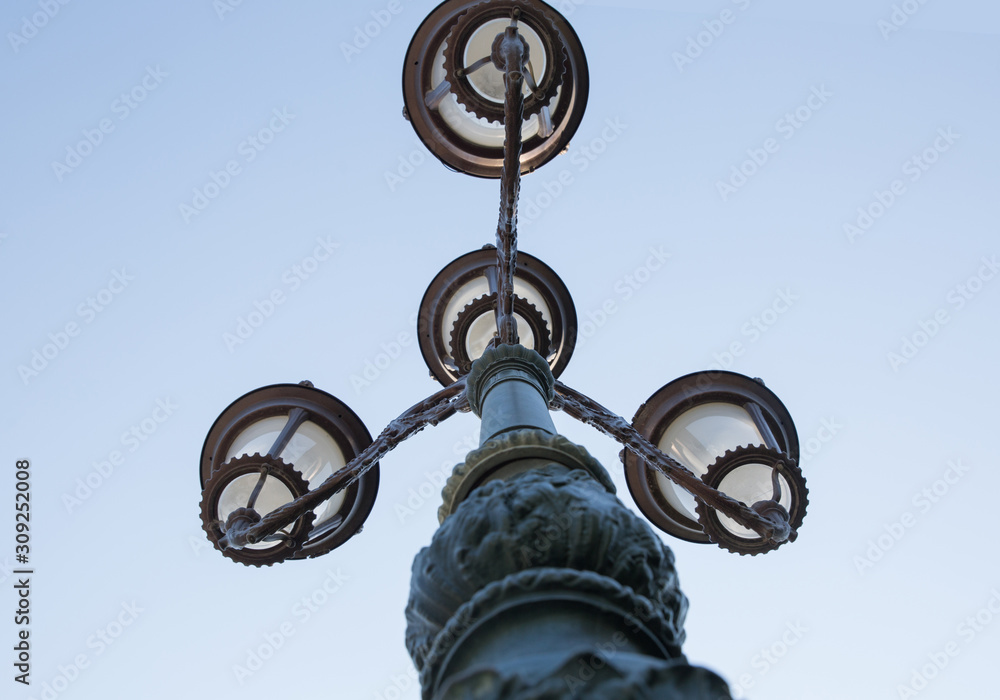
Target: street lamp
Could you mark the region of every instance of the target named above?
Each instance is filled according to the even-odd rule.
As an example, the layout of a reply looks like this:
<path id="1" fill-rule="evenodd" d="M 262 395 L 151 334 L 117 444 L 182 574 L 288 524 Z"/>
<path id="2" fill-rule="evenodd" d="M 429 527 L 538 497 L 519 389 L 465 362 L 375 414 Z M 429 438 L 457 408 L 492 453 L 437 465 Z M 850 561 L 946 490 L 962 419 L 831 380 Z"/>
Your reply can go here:
<path id="1" fill-rule="evenodd" d="M 531 172 L 556 156 L 568 145 L 582 118 L 589 90 L 589 76 L 582 45 L 569 23 L 556 10 L 537 0 L 459 0 L 442 3 L 430 13 L 417 30 L 407 50 L 403 73 L 404 112 L 424 145 L 448 167 L 479 177 L 499 178 L 504 158 L 504 73 L 492 59 L 496 37 L 502 34 L 513 13 L 517 15 L 519 34 L 525 40 L 529 56 L 524 74 L 523 149 L 520 160 L 521 172 Z"/>
<path id="2" fill-rule="evenodd" d="M 268 513 L 299 498 L 338 471 L 373 441 L 361 420 L 342 401 L 313 387 L 309 381 L 298 384 L 277 384 L 251 391 L 233 402 L 216 420 L 205 439 L 201 457 L 202 521 L 209 538 L 227 557 L 248 565 L 270 565 L 288 558 L 308 558 L 325 554 L 343 543 L 360 529 L 372 509 L 378 489 L 379 473 L 377 464 L 360 479 L 278 531 L 254 542 L 240 540 L 247 528 L 260 522 L 259 512 Z"/>
<path id="3" fill-rule="evenodd" d="M 790 539 L 801 522 L 806 505 L 805 485 L 798 468 L 798 439 L 790 414 L 780 400 L 760 381 L 729 371 L 705 371 L 678 378 L 659 389 L 637 411 L 631 424 L 647 439 L 667 455 L 689 467 L 703 481 L 738 500 L 751 504 L 769 499 L 773 492 L 772 475 L 783 488 L 777 502 L 790 513 L 794 523 Z M 700 543 L 715 542 L 742 554 L 756 554 L 778 546 L 781 542 L 764 543 L 745 527 L 737 527 L 727 515 L 721 520 L 698 513 L 696 498 L 655 469 L 651 469 L 634 452 L 623 453 L 628 489 L 644 515 L 659 528 L 680 539 Z M 716 527 L 723 522 L 729 527 Z"/>
<path id="4" fill-rule="evenodd" d="M 672 554 L 650 527 L 615 496 L 615 485 L 601 463 L 557 432 L 549 412 L 556 408 L 621 442 L 626 480 L 640 511 L 660 529 L 687 541 L 712 542 L 737 554 L 765 553 L 795 539 L 808 506 L 795 429 L 788 411 L 761 381 L 730 372 L 704 372 L 682 377 L 657 391 L 629 422 L 557 379 L 572 355 L 578 324 L 569 291 L 550 267 L 517 249 L 516 217 L 520 177 L 560 154 L 582 119 L 588 88 L 587 64 L 578 39 L 564 17 L 540 0 L 445 0 L 421 24 L 406 54 L 403 73 L 404 111 L 422 141 L 448 168 L 500 180 L 500 210 L 495 244 L 454 259 L 433 279 L 421 302 L 418 323 L 421 353 L 441 389 L 404 412 L 374 439 L 345 404 L 308 384 L 265 387 L 236 400 L 215 422 L 204 445 L 201 468 L 203 526 L 217 549 L 240 563 L 258 565 L 325 554 L 358 532 L 371 510 L 378 487 L 378 460 L 406 438 L 459 412 L 473 411 L 481 420 L 480 445 L 457 466 L 443 488 L 439 531 L 414 560 L 405 643 L 420 673 L 423 698 L 729 698 L 726 683 L 712 672 L 688 665 L 682 651 L 687 600 L 679 588 Z"/>
<path id="5" fill-rule="evenodd" d="M 437 274 L 427 289 L 420 305 L 417 328 L 420 348 L 431 374 L 443 385 L 448 385 L 469 371 L 473 360 L 480 357 L 497 332 L 494 310 L 498 286 L 496 249 L 493 245 L 452 260 Z M 514 278 L 513 309 L 522 344 L 533 349 L 547 359 L 554 375 L 558 376 L 569 362 L 575 343 L 576 313 L 569 291 L 555 272 L 541 260 L 519 251 Z"/>

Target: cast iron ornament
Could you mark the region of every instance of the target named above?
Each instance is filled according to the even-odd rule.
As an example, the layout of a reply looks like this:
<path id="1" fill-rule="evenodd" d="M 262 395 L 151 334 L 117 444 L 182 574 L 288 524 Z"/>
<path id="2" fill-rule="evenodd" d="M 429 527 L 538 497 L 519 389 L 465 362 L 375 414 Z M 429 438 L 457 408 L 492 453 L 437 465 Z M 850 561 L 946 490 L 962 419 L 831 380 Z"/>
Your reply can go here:
<path id="1" fill-rule="evenodd" d="M 766 540 L 773 539 L 776 532 L 784 527 L 773 522 L 748 506 L 707 485 L 684 465 L 664 453 L 626 421 L 585 395 L 557 381 L 555 387 L 556 395 L 552 406 L 612 437 L 645 462 L 710 507 L 720 511 L 761 535 Z"/>
<path id="2" fill-rule="evenodd" d="M 308 493 L 292 502 L 274 510 L 251 528 L 247 535 L 262 538 L 294 522 L 304 511 L 313 509 L 341 491 L 363 483 L 377 469 L 379 459 L 408 438 L 429 425 L 434 426 L 460 411 L 468 411 L 468 402 L 465 397 L 465 379 L 461 378 L 410 408 L 386 426 L 376 439 L 358 453 L 345 465 Z M 357 523 L 357 529 L 347 532 L 342 527 L 335 531 L 343 534 L 345 539 L 360 531 L 361 523 Z M 329 552 L 328 548 L 306 556 L 315 556 Z M 371 509 L 368 504 L 365 518 Z"/>
<path id="3" fill-rule="evenodd" d="M 528 86 L 531 92 L 525 96 L 522 119 L 527 119 L 539 113 L 557 94 L 568 60 L 566 49 L 556 28 L 540 5 L 509 1 L 485 1 L 472 7 L 460 16 L 448 36 L 444 51 L 444 70 L 458 102 L 475 116 L 497 123 L 504 123 L 504 103 L 488 99 L 472 86 L 468 76 L 477 69 L 478 60 L 470 66 L 465 66 L 463 60 L 469 40 L 478 28 L 493 20 L 511 18 L 530 27 L 539 36 L 547 59 L 544 73 L 536 78 L 532 73 Z M 505 69 L 498 64 L 498 47 L 502 33 L 494 41 L 491 55 L 486 57 L 500 72 Z M 522 37 L 526 65 L 530 58 L 527 44 Z"/>
<path id="4" fill-rule="evenodd" d="M 481 3 L 467 0 L 445 0 L 428 15 L 418 28 L 406 52 L 402 76 L 404 103 L 403 114 L 428 150 L 450 169 L 477 177 L 499 178 L 507 150 L 502 143 L 486 145 L 468 140 L 442 115 L 439 105 L 457 92 L 453 88 L 454 75 L 446 75 L 442 81 L 435 78 L 437 64 L 459 17 Z M 564 47 L 557 54 L 566 56 L 562 78 L 556 80 L 559 96 L 550 113 L 551 127 L 531 134 L 517 151 L 520 173 L 529 173 L 542 166 L 566 149 L 583 119 L 589 91 L 589 74 L 582 44 L 568 21 L 552 7 L 539 0 L 521 0 L 522 7 L 534 13 L 545 13 L 559 34 L 550 42 Z M 459 105 L 454 105 L 469 120 L 480 123 L 474 114 Z"/>
<path id="5" fill-rule="evenodd" d="M 586 471 L 552 463 L 520 474 L 479 486 L 464 499 L 436 532 L 429 547 L 422 550 L 414 560 L 410 599 L 407 609 L 407 648 L 421 674 L 426 698 L 448 675 L 449 661 L 479 621 L 511 606 L 534 605 L 538 600 L 566 601 L 566 591 L 614 587 L 620 600 L 612 604 L 622 629 L 657 660 L 682 659 L 683 623 L 688 603 L 678 584 L 673 554 L 647 524 Z M 602 605 L 586 599 L 579 603 L 596 613 Z M 530 601 L 523 594 L 534 592 Z"/>
<path id="6" fill-rule="evenodd" d="M 235 457 L 217 469 L 205 483 L 202 494 L 201 513 L 203 527 L 214 546 L 230 559 L 248 566 L 268 566 L 287 560 L 303 547 L 316 516 L 311 510 L 302 514 L 289 529 L 264 538 L 261 542 L 276 542 L 275 546 L 264 549 L 252 549 L 245 545 L 258 543 L 249 533 L 250 529 L 261 521 L 262 516 L 253 508 L 265 478 L 276 479 L 288 489 L 293 500 L 308 492 L 308 483 L 299 472 L 280 459 L 258 454 Z M 219 519 L 218 502 L 226 487 L 240 477 L 255 474 L 262 476 L 246 506 L 232 511 L 224 523 Z"/>
<path id="7" fill-rule="evenodd" d="M 451 351 L 456 365 L 462 374 L 468 373 L 475 358 L 470 357 L 467 350 L 467 339 L 472 323 L 485 314 L 494 315 L 498 296 L 494 293 L 481 296 L 466 306 L 459 314 L 453 326 L 451 337 Z M 550 335 L 547 323 L 541 313 L 533 304 L 522 297 L 514 295 L 514 312 L 526 322 L 532 333 L 534 340 L 533 349 L 543 357 L 548 357 L 550 350 Z"/>
<path id="8" fill-rule="evenodd" d="M 428 286 L 420 303 L 417 324 L 418 341 L 423 358 L 432 376 L 445 387 L 464 376 L 452 351 L 455 341 L 443 332 L 450 320 L 444 312 L 466 284 L 479 280 L 493 293 L 499 292 L 500 282 L 497 270 L 498 250 L 494 245 L 488 244 L 479 249 L 458 257 L 440 270 Z M 572 298 L 566 285 L 553 269 L 539 259 L 518 250 L 514 278 L 516 285 L 523 284 L 535 290 L 547 308 L 550 321 L 546 325 L 549 342 L 548 350 L 543 355 L 548 361 L 554 375 L 559 376 L 571 359 L 576 341 L 577 316 Z"/>
<path id="9" fill-rule="evenodd" d="M 438 511 L 439 524 L 443 522 L 473 490 L 488 481 L 503 477 L 504 468 L 520 459 L 549 459 L 569 468 L 585 471 L 611 494 L 616 494 L 616 488 L 607 471 L 585 448 L 558 434 L 554 435 L 542 430 L 526 428 L 505 433 L 484 443 L 477 449 L 469 452 L 463 462 L 456 465 L 442 490 L 442 503 Z"/>
<path id="10" fill-rule="evenodd" d="M 678 377 L 657 390 L 637 410 L 632 420 L 633 428 L 651 443 L 658 444 L 668 426 L 687 411 L 703 404 L 717 402 L 740 406 L 749 411 L 754 410 L 764 423 L 757 428 L 764 436 L 770 435 L 775 440 L 775 446 L 797 461 L 799 453 L 798 437 L 791 415 L 781 401 L 761 380 L 730 371 L 701 371 Z M 624 450 L 621 455 L 630 492 L 640 510 L 656 527 L 679 539 L 702 544 L 710 542 L 699 522 L 688 514 L 677 509 L 661 492 L 655 469 L 632 450 Z"/>
<path id="11" fill-rule="evenodd" d="M 787 542 L 795 541 L 805 516 L 808 504 L 808 491 L 800 467 L 785 453 L 760 445 L 740 447 L 726 452 L 713 463 L 702 478 L 707 485 L 718 490 L 725 477 L 737 469 L 750 464 L 761 464 L 772 468 L 772 498 L 750 504 L 750 508 L 776 525 L 775 532 L 770 538 L 757 535 L 747 538 L 733 533 L 723 525 L 719 518 L 719 511 L 697 498 L 695 510 L 706 535 L 711 542 L 733 553 L 755 555 L 772 551 Z M 790 510 L 786 509 L 777 502 L 781 496 L 779 473 L 790 490 Z"/>
<path id="12" fill-rule="evenodd" d="M 206 438 L 201 457 L 201 481 L 204 490 L 209 479 L 226 460 L 238 436 L 248 427 L 266 419 L 280 417 L 287 421 L 276 442 L 268 451 L 267 459 L 278 458 L 301 426 L 307 421 L 313 423 L 333 439 L 345 459 L 349 460 L 367 448 L 372 442 L 371 436 L 361 419 L 343 402 L 306 381 L 296 384 L 275 384 L 251 391 L 231 403 L 215 421 Z M 359 478 L 346 485 L 344 500 L 337 514 L 320 522 L 309 534 L 309 541 L 287 558 L 304 559 L 322 555 L 343 544 L 361 529 L 372 509 L 378 492 L 380 476 L 377 461 Z M 291 525 L 297 519 L 300 512 L 269 532 L 262 533 L 263 524 L 268 522 L 283 508 L 279 508 L 251 527 L 260 538 Z M 315 510 L 323 501 L 315 501 L 307 510 Z"/>
<path id="13" fill-rule="evenodd" d="M 523 143 L 523 113 L 524 103 L 523 86 L 527 56 L 527 45 L 519 34 L 516 25 L 512 23 L 494 42 L 492 53 L 494 63 L 504 70 L 504 156 L 500 176 L 500 206 L 496 236 L 497 256 L 496 268 L 498 301 L 496 309 L 496 320 L 498 331 L 497 343 L 508 344 L 518 344 L 516 321 L 513 316 L 514 278 L 516 269 L 517 247 L 516 222 L 521 173 L 520 166 Z"/>

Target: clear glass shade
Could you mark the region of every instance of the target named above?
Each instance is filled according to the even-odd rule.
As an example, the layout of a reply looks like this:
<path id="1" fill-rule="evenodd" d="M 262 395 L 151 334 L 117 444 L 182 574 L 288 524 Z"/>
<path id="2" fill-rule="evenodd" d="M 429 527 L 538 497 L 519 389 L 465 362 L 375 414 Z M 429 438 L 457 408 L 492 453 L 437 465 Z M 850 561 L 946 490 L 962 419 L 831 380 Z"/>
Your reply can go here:
<path id="1" fill-rule="evenodd" d="M 444 322 L 441 326 L 441 347 L 451 347 L 451 332 L 459 313 L 474 300 L 490 293 L 489 286 L 485 277 L 477 277 L 459 288 L 452 296 L 444 312 Z M 477 317 L 470 326 L 466 344 L 466 350 L 471 360 L 478 359 L 485 350 L 487 345 L 498 331 L 494 313 L 488 312 Z M 523 280 L 515 279 L 514 286 L 515 294 L 533 304 L 551 330 L 553 324 L 550 309 L 537 289 Z M 526 347 L 535 349 L 535 340 L 528 324 L 523 317 L 515 313 L 520 343 Z"/>
<path id="2" fill-rule="evenodd" d="M 224 523 L 232 512 L 240 508 L 246 507 L 253 492 L 259 480 L 259 474 L 243 474 L 227 484 L 219 498 L 218 505 L 218 518 Z M 293 500 L 291 492 L 283 483 L 276 479 L 270 477 L 265 479 L 265 483 L 260 492 L 254 506 L 258 513 L 268 513 Z M 245 545 L 247 549 L 259 550 L 282 546 L 282 542 L 261 542 Z"/>
<path id="3" fill-rule="evenodd" d="M 715 402 L 699 405 L 683 413 L 668 426 L 657 446 L 661 451 L 677 460 L 701 477 L 707 472 L 709 466 L 727 451 L 742 446 L 764 444 L 764 440 L 749 413 L 740 406 L 727 403 Z M 685 490 L 657 471 L 655 477 L 658 485 L 665 498 L 673 507 L 693 520 L 697 520 L 695 498 Z M 767 480 L 768 488 L 770 484 L 769 470 Z"/>
<path id="4" fill-rule="evenodd" d="M 464 66 L 470 66 L 484 57 L 490 57 L 493 43 L 497 35 L 502 34 L 510 23 L 510 19 L 495 19 L 485 23 L 474 32 L 466 44 Z M 488 99 L 499 104 L 503 104 L 505 95 L 504 74 L 490 63 L 468 75 L 469 81 L 479 94 Z M 533 78 L 537 80 L 544 74 L 547 60 L 540 37 L 530 26 L 522 22 L 518 26 L 518 32 L 526 40 L 529 50 L 529 69 Z M 529 92 L 526 85 L 525 92 Z"/>
<path id="5" fill-rule="evenodd" d="M 448 92 L 436 107 L 440 116 L 458 136 L 476 145 L 501 149 L 505 139 L 505 131 L 501 123 L 477 117 L 459 103 L 454 93 Z M 492 41 L 509 24 L 509 20 L 492 20 L 476 31 L 466 46 L 465 67 L 483 58 L 490 56 Z M 504 100 L 503 74 L 490 63 L 468 75 L 469 81 L 475 90 L 488 100 L 502 104 Z M 530 56 L 529 70 L 536 81 L 541 78 L 547 61 L 540 39 L 535 31 L 522 22 L 518 25 L 519 31 L 528 41 Z M 449 79 L 445 69 L 444 44 L 436 53 L 431 74 L 431 82 L 435 89 Z M 539 133 L 541 122 L 537 114 L 524 121 L 522 128 L 522 138 L 526 141 Z M 561 86 L 548 105 L 550 111 L 554 111 L 560 99 Z M 525 80 L 524 92 L 530 92 Z M 496 32 L 491 28 L 496 24 Z"/>
<path id="6" fill-rule="evenodd" d="M 474 360 L 479 358 L 486 350 L 488 345 L 498 333 L 495 314 L 489 310 L 476 318 L 470 326 L 466 341 L 466 350 L 470 359 Z M 535 340 L 530 327 L 525 319 L 515 312 L 514 317 L 517 323 L 517 327 L 520 344 L 529 348 L 535 348 Z"/>
<path id="7" fill-rule="evenodd" d="M 318 425 L 304 420 L 277 456 L 294 467 L 308 482 L 312 490 L 346 463 L 343 453 L 330 435 Z M 234 440 L 226 456 L 227 460 L 240 456 L 257 454 L 266 455 L 289 420 L 287 416 L 274 416 L 254 423 L 241 432 Z M 224 521 L 231 511 L 245 506 L 259 477 L 255 474 L 247 474 L 237 478 L 224 489 L 219 505 L 219 518 Z M 293 500 L 288 488 L 277 479 L 268 477 L 254 508 L 264 515 Z M 337 514 L 347 494 L 342 491 L 313 510 L 317 517 L 313 527 L 318 527 Z"/>
<path id="8" fill-rule="evenodd" d="M 772 466 L 756 463 L 748 463 L 735 468 L 721 480 L 718 490 L 748 505 L 752 505 L 757 502 L 771 499 L 773 495 L 772 474 L 773 470 Z M 760 536 L 752 530 L 745 528 L 732 519 L 718 512 L 719 521 L 725 529 L 737 536 L 757 540 Z M 778 502 L 787 510 L 791 510 L 791 489 L 785 478 L 779 475 L 781 494 Z"/>

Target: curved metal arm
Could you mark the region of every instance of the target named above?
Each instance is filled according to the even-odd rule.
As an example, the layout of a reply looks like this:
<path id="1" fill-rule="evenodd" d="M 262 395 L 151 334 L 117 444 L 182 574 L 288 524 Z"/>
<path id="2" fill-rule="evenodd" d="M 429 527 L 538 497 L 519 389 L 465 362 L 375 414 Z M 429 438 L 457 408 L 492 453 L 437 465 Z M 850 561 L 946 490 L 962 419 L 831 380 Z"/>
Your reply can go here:
<path id="1" fill-rule="evenodd" d="M 556 396 L 552 405 L 578 420 L 595 428 L 613 438 L 653 467 L 707 505 L 738 522 L 742 526 L 753 530 L 768 541 L 782 541 L 788 537 L 788 529 L 761 515 L 746 505 L 707 485 L 685 466 L 662 452 L 624 419 L 586 396 L 556 380 L 555 387 Z"/>
<path id="2" fill-rule="evenodd" d="M 498 297 L 496 311 L 499 344 L 513 345 L 519 343 L 516 322 L 513 315 L 514 277 L 517 253 L 516 228 L 517 209 L 520 181 L 520 158 L 522 149 L 523 95 L 524 65 L 527 58 L 527 46 L 519 35 L 515 19 L 507 29 L 493 56 L 494 65 L 504 71 L 505 91 L 505 111 L 504 122 L 505 130 L 504 159 L 501 175 L 500 210 L 497 232 L 498 278 Z"/>
<path id="3" fill-rule="evenodd" d="M 316 488 L 266 515 L 261 521 L 246 531 L 246 542 L 252 544 L 259 542 L 295 521 L 305 513 L 313 509 L 356 481 L 383 456 L 409 437 L 429 425 L 436 425 L 460 411 L 467 410 L 468 402 L 465 396 L 465 377 L 457 381 L 410 408 L 389 424 L 372 443 Z"/>

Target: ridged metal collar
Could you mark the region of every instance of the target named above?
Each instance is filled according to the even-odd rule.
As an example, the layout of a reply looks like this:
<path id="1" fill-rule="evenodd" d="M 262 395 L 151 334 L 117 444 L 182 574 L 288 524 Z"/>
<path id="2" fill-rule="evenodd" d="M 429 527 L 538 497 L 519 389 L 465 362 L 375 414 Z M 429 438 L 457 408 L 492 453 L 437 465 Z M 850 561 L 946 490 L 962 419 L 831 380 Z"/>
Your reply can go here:
<path id="1" fill-rule="evenodd" d="M 481 417 L 482 400 L 493 386 L 500 381 L 517 377 L 534 385 L 549 404 L 554 398 L 554 378 L 547 362 L 535 351 L 520 345 L 501 345 L 488 348 L 479 359 L 474 362 L 468 376 L 466 392 L 470 405 L 477 416 Z"/>

